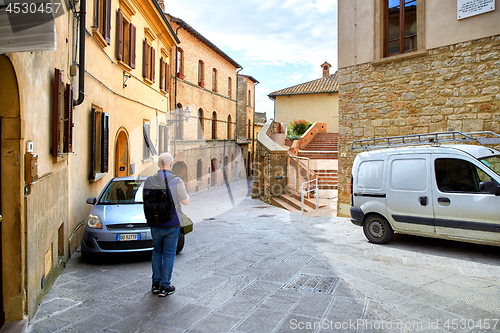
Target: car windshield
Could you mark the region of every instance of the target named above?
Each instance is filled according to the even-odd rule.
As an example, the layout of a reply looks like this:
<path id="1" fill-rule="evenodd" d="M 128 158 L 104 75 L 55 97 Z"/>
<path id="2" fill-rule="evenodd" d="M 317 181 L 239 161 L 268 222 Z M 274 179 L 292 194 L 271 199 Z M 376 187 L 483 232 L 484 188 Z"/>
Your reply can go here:
<path id="1" fill-rule="evenodd" d="M 106 205 L 113 204 L 142 204 L 143 180 L 124 180 L 120 181 L 114 181 L 109 184 L 105 189 L 102 194 L 99 200 L 98 204 L 102 204 Z"/>
<path id="2" fill-rule="evenodd" d="M 480 159 L 481 162 L 492 170 L 498 175 L 500 176 L 500 155 L 497 155 L 493 156 L 487 157 Z"/>

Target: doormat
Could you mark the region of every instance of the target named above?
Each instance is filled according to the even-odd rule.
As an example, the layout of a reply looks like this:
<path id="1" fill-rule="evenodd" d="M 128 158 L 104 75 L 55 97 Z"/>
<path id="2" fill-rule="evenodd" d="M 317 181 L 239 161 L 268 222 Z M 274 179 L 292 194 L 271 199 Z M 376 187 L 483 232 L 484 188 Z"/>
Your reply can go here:
<path id="1" fill-rule="evenodd" d="M 300 273 L 298 276 L 294 277 L 292 281 L 283 286 L 282 289 L 295 290 L 299 290 L 330 295 L 333 291 L 340 277 L 336 277 L 308 274 Z"/>

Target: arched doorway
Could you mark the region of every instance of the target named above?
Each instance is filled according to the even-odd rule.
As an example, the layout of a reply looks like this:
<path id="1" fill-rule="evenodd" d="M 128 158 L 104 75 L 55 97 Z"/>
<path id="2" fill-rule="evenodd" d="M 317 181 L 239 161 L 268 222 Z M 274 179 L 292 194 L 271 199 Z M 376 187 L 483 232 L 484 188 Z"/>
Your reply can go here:
<path id="1" fill-rule="evenodd" d="M 128 139 L 128 135 L 124 129 L 120 129 L 116 139 L 115 162 L 115 177 L 124 177 L 130 175 L 129 168 L 129 162 Z"/>
<path id="2" fill-rule="evenodd" d="M 216 172 L 217 158 L 216 160 L 215 158 L 211 160 L 211 187 L 217 186 L 216 185 L 217 181 Z"/>
<path id="3" fill-rule="evenodd" d="M 187 175 L 187 166 L 183 161 L 179 161 L 174 164 L 172 168 L 172 173 L 176 175 L 182 179 L 186 185 L 187 187 L 187 180 L 188 182 Z"/>
<path id="4" fill-rule="evenodd" d="M 10 60 L 6 55 L 0 55 L 0 72 L 2 76 L 0 83 L 0 137 L 2 144 L 0 150 L 0 214 L 2 218 L 0 225 L 0 328 L 5 321 L 7 312 L 7 317 L 14 318 L 22 317 L 25 307 L 25 303 L 11 308 L 4 308 L 4 304 L 10 304 L 18 297 L 19 291 L 24 289 L 23 281 L 26 277 L 26 273 L 21 267 L 26 264 L 23 259 L 22 251 L 27 247 L 20 231 L 22 226 L 26 223 L 20 200 L 23 190 L 21 182 L 12 182 L 13 179 L 20 179 L 23 172 L 20 168 L 19 158 L 22 154 L 19 134 L 9 129 L 13 127 L 21 127 L 21 114 L 19 90 L 16 73 Z M 4 290 L 2 275 L 11 276 Z M 2 262 L 10 263 L 2 268 Z M 2 239 L 6 240 L 3 244 Z"/>

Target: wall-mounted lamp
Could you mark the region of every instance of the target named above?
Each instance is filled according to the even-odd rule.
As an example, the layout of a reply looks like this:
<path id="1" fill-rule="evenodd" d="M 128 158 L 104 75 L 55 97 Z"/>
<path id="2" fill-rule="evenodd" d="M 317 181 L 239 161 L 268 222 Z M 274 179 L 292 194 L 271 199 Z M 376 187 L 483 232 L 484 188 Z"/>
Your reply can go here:
<path id="1" fill-rule="evenodd" d="M 188 122 L 191 114 L 191 111 L 187 105 L 184 109 L 183 107 L 183 113 L 184 119 L 187 123 Z M 167 120 L 167 123 L 169 126 L 175 123 L 177 122 L 175 121 L 180 121 L 176 119 L 177 117 L 175 116 L 175 118 L 175 119 L 171 119 Z M 175 115 L 178 115 L 177 114 L 177 109 L 175 113 Z"/>
<path id="2" fill-rule="evenodd" d="M 127 87 L 127 83 L 126 85 L 127 80 L 132 76 L 129 74 L 124 70 L 123 73 L 123 88 Z"/>

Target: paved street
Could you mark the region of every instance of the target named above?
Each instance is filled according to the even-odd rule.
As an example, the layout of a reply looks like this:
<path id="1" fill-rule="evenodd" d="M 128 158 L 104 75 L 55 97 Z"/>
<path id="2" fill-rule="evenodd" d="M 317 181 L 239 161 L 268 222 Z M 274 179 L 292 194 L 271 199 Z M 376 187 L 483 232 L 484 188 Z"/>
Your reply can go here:
<path id="1" fill-rule="evenodd" d="M 187 212 L 195 222 L 194 232 L 186 236 L 185 249 L 177 256 L 172 281 L 178 291 L 163 299 L 151 293 L 151 258 L 114 258 L 93 262 L 82 261 L 79 252 L 75 254 L 44 300 L 28 328 L 28 332 L 258 332 L 500 332 L 500 248 L 398 235 L 386 246 L 367 243 L 361 228 L 342 218 L 323 216 L 312 217 L 288 212 L 252 199 L 247 194 L 246 181 L 231 186 L 231 193 L 224 187 L 192 196 Z"/>

